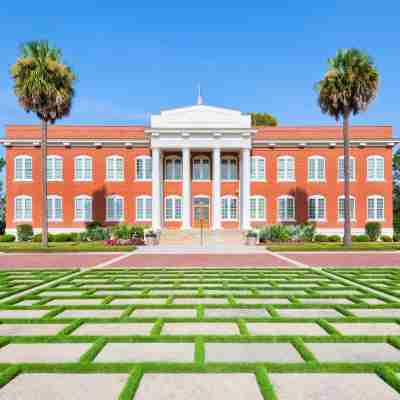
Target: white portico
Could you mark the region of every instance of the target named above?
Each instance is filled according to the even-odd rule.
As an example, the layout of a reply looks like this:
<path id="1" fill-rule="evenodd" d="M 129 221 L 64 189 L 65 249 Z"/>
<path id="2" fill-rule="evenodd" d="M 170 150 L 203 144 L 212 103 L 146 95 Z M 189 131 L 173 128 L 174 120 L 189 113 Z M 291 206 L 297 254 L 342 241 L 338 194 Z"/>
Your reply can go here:
<path id="1" fill-rule="evenodd" d="M 192 168 L 191 157 L 192 153 L 207 152 L 210 156 L 212 168 L 209 178 L 212 189 L 210 207 L 211 229 L 217 230 L 222 228 L 221 219 L 221 185 L 222 181 L 221 168 L 222 154 L 237 154 L 239 163 L 237 179 L 239 183 L 238 204 L 238 216 L 241 230 L 250 228 L 249 208 L 250 194 L 250 153 L 252 138 L 254 131 L 251 127 L 251 117 L 236 110 L 203 105 L 200 97 L 197 105 L 173 109 L 163 111 L 159 114 L 151 116 L 151 123 L 145 134 L 149 135 L 152 152 L 152 221 L 153 229 L 158 230 L 164 226 L 164 188 L 165 174 L 163 170 L 165 155 L 174 152 L 180 154 L 182 171 L 179 177 L 182 182 L 181 189 L 181 211 L 179 215 L 182 229 L 192 229 Z"/>

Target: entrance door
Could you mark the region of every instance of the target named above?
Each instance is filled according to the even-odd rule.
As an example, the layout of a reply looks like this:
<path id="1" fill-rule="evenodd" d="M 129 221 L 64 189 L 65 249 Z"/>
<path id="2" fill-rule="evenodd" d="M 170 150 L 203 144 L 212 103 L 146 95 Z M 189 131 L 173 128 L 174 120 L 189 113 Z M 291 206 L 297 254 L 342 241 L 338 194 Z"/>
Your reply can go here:
<path id="1" fill-rule="evenodd" d="M 202 226 L 206 228 L 210 227 L 209 226 L 209 198 L 207 197 L 196 197 L 194 198 L 193 199 L 193 205 L 194 227 L 198 228 Z"/>

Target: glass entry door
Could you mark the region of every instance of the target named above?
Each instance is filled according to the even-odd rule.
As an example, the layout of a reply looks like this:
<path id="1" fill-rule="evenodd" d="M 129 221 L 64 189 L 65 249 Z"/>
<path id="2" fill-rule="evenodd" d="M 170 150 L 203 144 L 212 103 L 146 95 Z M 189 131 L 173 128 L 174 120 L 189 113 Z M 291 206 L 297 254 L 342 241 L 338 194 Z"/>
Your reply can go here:
<path id="1" fill-rule="evenodd" d="M 207 197 L 197 197 L 193 198 L 193 205 L 194 227 L 198 228 L 202 226 L 207 228 L 208 226 L 209 228 L 209 217 L 210 213 L 209 206 L 209 198 Z"/>

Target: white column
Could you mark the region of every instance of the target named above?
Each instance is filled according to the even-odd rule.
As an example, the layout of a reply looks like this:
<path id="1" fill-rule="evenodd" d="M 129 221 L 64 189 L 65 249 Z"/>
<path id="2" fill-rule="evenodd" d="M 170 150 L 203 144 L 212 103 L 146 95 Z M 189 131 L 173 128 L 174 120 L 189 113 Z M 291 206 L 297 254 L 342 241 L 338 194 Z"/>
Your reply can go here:
<path id="1" fill-rule="evenodd" d="M 213 230 L 221 229 L 221 157 L 220 148 L 213 148 L 213 162 L 212 167 L 213 171 L 212 192 L 212 207 L 213 225 L 212 223 Z"/>
<path id="2" fill-rule="evenodd" d="M 241 156 L 242 160 L 241 165 L 242 169 L 241 178 L 241 182 L 240 186 L 241 190 L 241 205 L 242 209 L 241 214 L 242 219 L 241 223 L 241 227 L 243 230 L 250 229 L 251 225 L 250 224 L 249 205 L 250 199 L 250 149 L 242 149 Z"/>
<path id="3" fill-rule="evenodd" d="M 183 206 L 182 213 L 182 229 L 191 229 L 191 176 L 190 153 L 190 149 L 185 147 L 182 151 L 182 165 L 183 169 L 182 174 L 182 180 L 183 178 L 182 187 Z"/>
<path id="4" fill-rule="evenodd" d="M 160 162 L 160 148 L 153 148 L 152 151 L 152 229 L 156 231 L 161 229 L 161 223 L 160 219 L 161 215 L 160 211 L 161 211 L 160 203 L 161 197 L 161 185 Z"/>

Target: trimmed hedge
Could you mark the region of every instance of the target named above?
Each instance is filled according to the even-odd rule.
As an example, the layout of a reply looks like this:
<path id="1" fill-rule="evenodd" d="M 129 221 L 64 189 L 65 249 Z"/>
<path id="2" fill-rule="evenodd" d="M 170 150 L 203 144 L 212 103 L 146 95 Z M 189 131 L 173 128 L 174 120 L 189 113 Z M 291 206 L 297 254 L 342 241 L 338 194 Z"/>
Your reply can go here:
<path id="1" fill-rule="evenodd" d="M 314 238 L 315 242 L 321 242 L 321 243 L 325 242 L 329 242 L 330 240 L 329 241 L 329 236 L 324 234 L 316 234 Z"/>
<path id="2" fill-rule="evenodd" d="M 19 224 L 21 225 L 17 225 L 17 235 L 18 241 L 30 241 L 33 237 L 33 230 L 32 225 L 28 224 Z"/>
<path id="3" fill-rule="evenodd" d="M 393 240 L 393 238 L 391 236 L 387 235 L 382 235 L 381 238 L 382 241 L 385 242 L 392 242 Z"/>
<path id="4" fill-rule="evenodd" d="M 381 224 L 378 222 L 368 222 L 365 226 L 365 232 L 368 237 L 370 241 L 377 241 L 381 235 Z"/>
<path id="5" fill-rule="evenodd" d="M 353 235 L 352 237 L 352 241 L 357 242 L 369 242 L 370 240 L 369 236 L 362 234 L 360 235 Z"/>
<path id="6" fill-rule="evenodd" d="M 15 235 L 9 234 L 2 234 L 4 235 L 0 235 L 0 242 L 14 242 L 16 238 Z"/>

